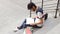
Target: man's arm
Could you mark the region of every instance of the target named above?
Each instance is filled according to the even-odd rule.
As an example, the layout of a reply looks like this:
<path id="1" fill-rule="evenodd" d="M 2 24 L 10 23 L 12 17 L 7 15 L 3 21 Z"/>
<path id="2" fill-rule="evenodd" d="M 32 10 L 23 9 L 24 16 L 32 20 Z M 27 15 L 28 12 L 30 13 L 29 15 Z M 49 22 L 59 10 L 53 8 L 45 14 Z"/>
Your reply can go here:
<path id="1" fill-rule="evenodd" d="M 43 24 L 44 18 L 43 20 L 44 15 L 40 12 L 37 13 L 37 18 L 40 19 L 37 24 Z"/>
<path id="2" fill-rule="evenodd" d="M 35 23 L 31 23 L 30 25 L 32 25 L 43 24 L 43 20 L 45 19 L 42 18 L 40 19 L 36 19 Z"/>
<path id="3" fill-rule="evenodd" d="M 30 25 L 42 24 L 43 24 L 44 19 L 43 18 L 44 16 L 39 12 L 38 12 L 36 17 L 37 19 L 36 18 L 35 23 L 31 23 Z"/>

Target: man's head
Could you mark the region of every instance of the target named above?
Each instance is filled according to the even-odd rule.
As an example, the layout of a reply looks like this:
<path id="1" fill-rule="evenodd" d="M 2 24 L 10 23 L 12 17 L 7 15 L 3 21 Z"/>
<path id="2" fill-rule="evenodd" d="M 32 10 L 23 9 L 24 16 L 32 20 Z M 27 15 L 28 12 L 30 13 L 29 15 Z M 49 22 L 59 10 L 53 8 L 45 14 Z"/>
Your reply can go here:
<path id="1" fill-rule="evenodd" d="M 37 7 L 34 3 L 32 3 L 32 2 L 27 5 L 28 10 L 30 10 L 35 11 Z"/>

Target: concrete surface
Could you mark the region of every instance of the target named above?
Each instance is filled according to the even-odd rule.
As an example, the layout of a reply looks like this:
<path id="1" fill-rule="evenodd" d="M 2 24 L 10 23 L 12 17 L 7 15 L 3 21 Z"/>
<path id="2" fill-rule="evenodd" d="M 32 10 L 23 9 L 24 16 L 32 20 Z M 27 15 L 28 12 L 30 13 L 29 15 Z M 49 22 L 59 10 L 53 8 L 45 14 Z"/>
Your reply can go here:
<path id="1" fill-rule="evenodd" d="M 28 3 L 29 3 L 30 0 L 0 0 L 0 34 L 23 34 L 23 30 L 17 31 L 19 32 L 14 33 L 13 30 L 17 28 L 16 27 L 21 25 L 23 20 L 28 16 L 29 16 L 29 10 L 26 9 L 28 8 L 26 8 Z M 48 18 L 44 23 L 44 24 L 43 28 L 39 29 L 35 32 L 33 33 L 36 34 L 60 34 L 60 17 L 58 15 L 58 18 L 54 19 L 54 16 L 55 12 L 46 12 L 49 14 Z M 55 2 L 55 1 L 54 0 L 54 2 Z M 56 6 L 56 5 L 55 4 L 55 6 Z"/>

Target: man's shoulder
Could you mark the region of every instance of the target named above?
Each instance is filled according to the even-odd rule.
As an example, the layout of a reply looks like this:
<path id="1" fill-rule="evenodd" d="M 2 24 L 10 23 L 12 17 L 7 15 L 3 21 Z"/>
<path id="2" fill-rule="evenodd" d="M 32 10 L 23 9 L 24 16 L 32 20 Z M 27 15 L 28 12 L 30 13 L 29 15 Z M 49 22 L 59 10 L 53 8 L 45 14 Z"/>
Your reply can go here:
<path id="1" fill-rule="evenodd" d="M 43 13 L 43 9 L 40 7 L 39 6 L 36 12 L 36 13 L 40 12 Z"/>
<path id="2" fill-rule="evenodd" d="M 40 7 L 38 7 L 38 10 L 44 10 Z"/>

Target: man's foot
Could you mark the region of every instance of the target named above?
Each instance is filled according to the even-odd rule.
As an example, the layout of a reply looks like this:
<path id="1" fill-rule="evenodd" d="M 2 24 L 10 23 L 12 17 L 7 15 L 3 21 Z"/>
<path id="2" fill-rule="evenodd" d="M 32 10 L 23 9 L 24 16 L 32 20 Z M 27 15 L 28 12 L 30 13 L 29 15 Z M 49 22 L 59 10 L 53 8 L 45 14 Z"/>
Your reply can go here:
<path id="1" fill-rule="evenodd" d="M 18 30 L 19 28 L 19 30 L 23 28 L 17 27 Z"/>
<path id="2" fill-rule="evenodd" d="M 19 30 L 17 28 L 13 30 L 13 32 L 17 32 Z"/>

